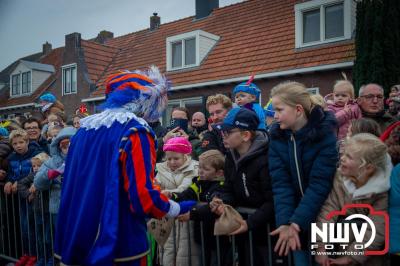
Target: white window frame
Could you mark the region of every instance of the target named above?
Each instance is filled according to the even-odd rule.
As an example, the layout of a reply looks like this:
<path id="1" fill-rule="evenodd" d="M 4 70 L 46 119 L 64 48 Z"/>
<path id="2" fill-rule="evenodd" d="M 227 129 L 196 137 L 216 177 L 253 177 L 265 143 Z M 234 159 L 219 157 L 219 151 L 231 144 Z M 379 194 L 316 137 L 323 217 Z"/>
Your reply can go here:
<path id="1" fill-rule="evenodd" d="M 33 94 L 32 93 L 32 81 L 33 79 L 32 74 L 32 70 L 29 70 L 24 72 L 20 71 L 19 73 L 13 74 L 10 75 L 10 97 L 13 98 L 25 96 Z M 25 73 L 30 73 L 30 81 L 28 85 L 28 92 L 23 93 L 22 88 L 22 75 Z M 13 76 L 18 76 L 19 86 L 19 93 L 15 94 L 13 94 Z"/>
<path id="2" fill-rule="evenodd" d="M 319 87 L 312 87 L 310 88 L 306 88 L 307 91 L 311 94 L 320 94 L 319 91 Z"/>
<path id="3" fill-rule="evenodd" d="M 171 114 L 168 114 L 167 110 L 169 109 L 167 108 L 174 106 L 185 107 L 187 103 L 197 103 L 202 104 L 203 102 L 203 97 L 201 96 L 197 96 L 199 97 L 194 97 L 178 99 L 168 100 L 168 104 L 165 112 L 161 120 L 162 125 L 168 126 L 170 122 L 170 118 Z"/>
<path id="4" fill-rule="evenodd" d="M 32 93 L 32 70 L 24 72 L 21 73 L 21 95 L 27 95 Z M 22 83 L 23 79 L 22 78 L 24 73 L 30 73 L 30 80 L 28 84 L 28 91 L 27 93 L 23 93 L 23 81 Z"/>
<path id="5" fill-rule="evenodd" d="M 314 0 L 295 5 L 295 44 L 296 48 L 300 48 L 312 46 L 322 44 L 340 41 L 348 39 L 351 39 L 352 33 L 352 17 L 353 13 L 351 0 Z M 344 34 L 344 36 L 335 38 L 325 39 L 325 8 L 339 3 L 343 3 Z M 320 40 L 312 42 L 304 43 L 303 40 L 303 13 L 309 11 L 318 9 L 319 7 L 320 13 Z"/>
<path id="6" fill-rule="evenodd" d="M 78 74 L 77 65 L 78 64 L 75 63 L 71 64 L 65 65 L 61 67 L 62 79 L 62 93 L 63 97 L 64 95 L 77 94 L 77 87 L 78 80 L 77 78 Z M 75 77 L 76 83 L 75 81 L 75 86 L 74 90 L 76 91 L 72 91 L 73 90 L 72 83 L 71 86 L 71 90 L 70 92 L 65 92 L 65 87 L 64 89 L 65 81 L 64 70 L 68 69 L 72 69 L 74 68 L 76 69 L 75 74 L 76 75 Z M 71 72 L 72 74 L 72 71 Z"/>
<path id="7" fill-rule="evenodd" d="M 166 42 L 166 59 L 167 71 L 171 71 L 196 67 L 200 65 L 200 35 L 211 39 L 217 41 L 219 40 L 219 37 L 213 34 L 211 34 L 201 30 L 194 30 L 196 31 L 189 32 L 174 36 L 167 37 Z M 195 63 L 188 65 L 184 65 L 185 55 L 185 40 L 191 39 L 195 37 Z M 172 44 L 180 41 L 182 42 L 182 66 L 178 67 L 172 67 Z"/>

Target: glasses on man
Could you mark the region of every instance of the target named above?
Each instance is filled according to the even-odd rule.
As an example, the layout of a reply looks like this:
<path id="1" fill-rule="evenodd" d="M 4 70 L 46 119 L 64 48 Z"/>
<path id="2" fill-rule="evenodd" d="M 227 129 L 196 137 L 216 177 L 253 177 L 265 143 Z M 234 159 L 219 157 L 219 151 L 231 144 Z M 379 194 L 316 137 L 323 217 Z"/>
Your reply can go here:
<path id="1" fill-rule="evenodd" d="M 369 94 L 367 95 L 363 95 L 359 97 L 361 98 L 365 98 L 366 100 L 371 101 L 375 99 L 376 98 L 378 100 L 383 100 L 384 98 L 384 96 L 380 94 L 379 95 Z"/>

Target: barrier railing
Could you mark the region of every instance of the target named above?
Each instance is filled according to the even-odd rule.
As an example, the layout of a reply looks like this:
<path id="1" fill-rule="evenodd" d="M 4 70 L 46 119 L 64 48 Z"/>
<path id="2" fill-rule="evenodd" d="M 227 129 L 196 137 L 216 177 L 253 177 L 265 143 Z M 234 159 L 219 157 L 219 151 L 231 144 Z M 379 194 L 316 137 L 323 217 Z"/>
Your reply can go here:
<path id="1" fill-rule="evenodd" d="M 43 265 L 55 264 L 53 253 L 54 225 L 52 216 L 48 210 L 48 203 L 45 199 L 49 199 L 49 191 L 37 192 L 36 199 L 23 198 L 20 193 L 6 195 L 2 186 L 0 186 L 0 258 L 12 262 L 16 262 L 18 258 L 26 254 L 35 256 L 44 263 Z M 248 262 L 245 264 L 251 266 L 256 265 L 254 256 L 255 252 L 254 239 L 254 232 L 250 231 L 244 236 L 215 236 L 215 249 L 206 245 L 204 227 L 204 222 L 200 220 L 200 245 L 194 244 L 194 237 L 192 234 L 194 223 L 193 221 L 189 221 L 186 227 L 187 243 L 178 243 L 178 234 L 182 233 L 177 231 L 174 224 L 171 232 L 173 241 L 173 259 L 176 259 L 178 252 L 178 247 L 186 247 L 188 261 L 183 264 L 192 266 L 201 265 L 226 265 L 226 260 L 231 265 L 238 265 L 239 261 L 239 253 L 244 251 L 238 249 L 238 245 L 242 245 L 246 241 L 245 247 L 248 248 L 247 256 Z M 269 234 L 271 230 L 270 225 L 266 224 L 266 230 L 267 234 L 265 235 L 267 248 L 264 265 L 292 265 L 291 257 L 289 255 L 287 258 L 277 257 L 273 250 L 273 240 Z M 243 215 L 250 216 L 255 212 L 255 209 L 241 207 L 237 207 L 237 211 Z M 159 265 L 162 265 L 162 258 L 165 254 L 165 250 L 159 246 Z M 200 254 L 197 261 L 192 261 L 192 256 L 194 249 L 200 249 L 194 254 Z M 175 223 L 181 223 L 176 220 Z"/>
<path id="2" fill-rule="evenodd" d="M 8 195 L 4 193 L 4 187 L 0 185 L 0 258 L 12 262 L 16 262 L 18 258 L 24 255 L 32 256 L 37 258 L 39 264 L 48 265 L 54 264 L 53 255 L 53 244 L 54 226 L 52 217 L 48 211 L 48 202 L 45 202 L 44 198 L 49 198 L 49 191 L 40 192 L 36 192 L 35 198 L 25 198 L 18 192 Z"/>

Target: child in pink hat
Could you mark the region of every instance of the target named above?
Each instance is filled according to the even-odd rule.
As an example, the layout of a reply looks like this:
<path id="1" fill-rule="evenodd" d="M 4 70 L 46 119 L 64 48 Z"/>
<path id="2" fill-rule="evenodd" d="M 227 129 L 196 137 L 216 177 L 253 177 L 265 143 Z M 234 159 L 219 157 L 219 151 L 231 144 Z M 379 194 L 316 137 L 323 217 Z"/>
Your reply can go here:
<path id="1" fill-rule="evenodd" d="M 178 193 L 183 191 L 191 185 L 193 179 L 198 177 L 198 161 L 193 160 L 190 155 L 192 151 L 191 143 L 184 137 L 175 137 L 168 140 L 163 146 L 163 150 L 165 153 L 165 162 L 161 163 L 157 163 L 156 168 L 157 170 L 156 181 L 160 186 L 162 193 L 169 197 L 173 193 Z M 174 243 L 187 243 L 188 239 L 188 226 L 190 227 L 191 235 L 194 234 L 192 226 L 188 223 L 181 223 L 177 221 L 175 223 L 175 241 L 174 238 L 174 234 L 171 233 L 163 247 L 165 252 L 161 255 L 162 265 L 187 265 L 187 250 L 183 247 L 179 246 L 174 254 Z M 200 253 L 198 248 L 192 237 L 191 242 L 192 251 L 191 256 L 192 265 L 196 265 L 200 258 Z"/>

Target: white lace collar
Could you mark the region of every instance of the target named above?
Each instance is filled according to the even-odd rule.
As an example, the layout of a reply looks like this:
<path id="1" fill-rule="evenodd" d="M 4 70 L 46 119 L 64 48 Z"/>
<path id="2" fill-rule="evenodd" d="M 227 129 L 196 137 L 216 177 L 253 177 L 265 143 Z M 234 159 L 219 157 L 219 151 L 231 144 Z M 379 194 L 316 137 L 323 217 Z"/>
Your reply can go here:
<path id="1" fill-rule="evenodd" d="M 134 113 L 130 112 L 127 108 L 114 108 L 112 109 L 107 109 L 101 113 L 92 115 L 85 118 L 81 119 L 80 124 L 81 122 L 81 127 L 87 129 L 87 130 L 92 129 L 96 130 L 105 125 L 108 129 L 116 121 L 122 124 L 132 119 L 132 118 L 136 120 L 144 126 L 148 126 L 148 124 L 143 118 L 137 117 Z"/>

